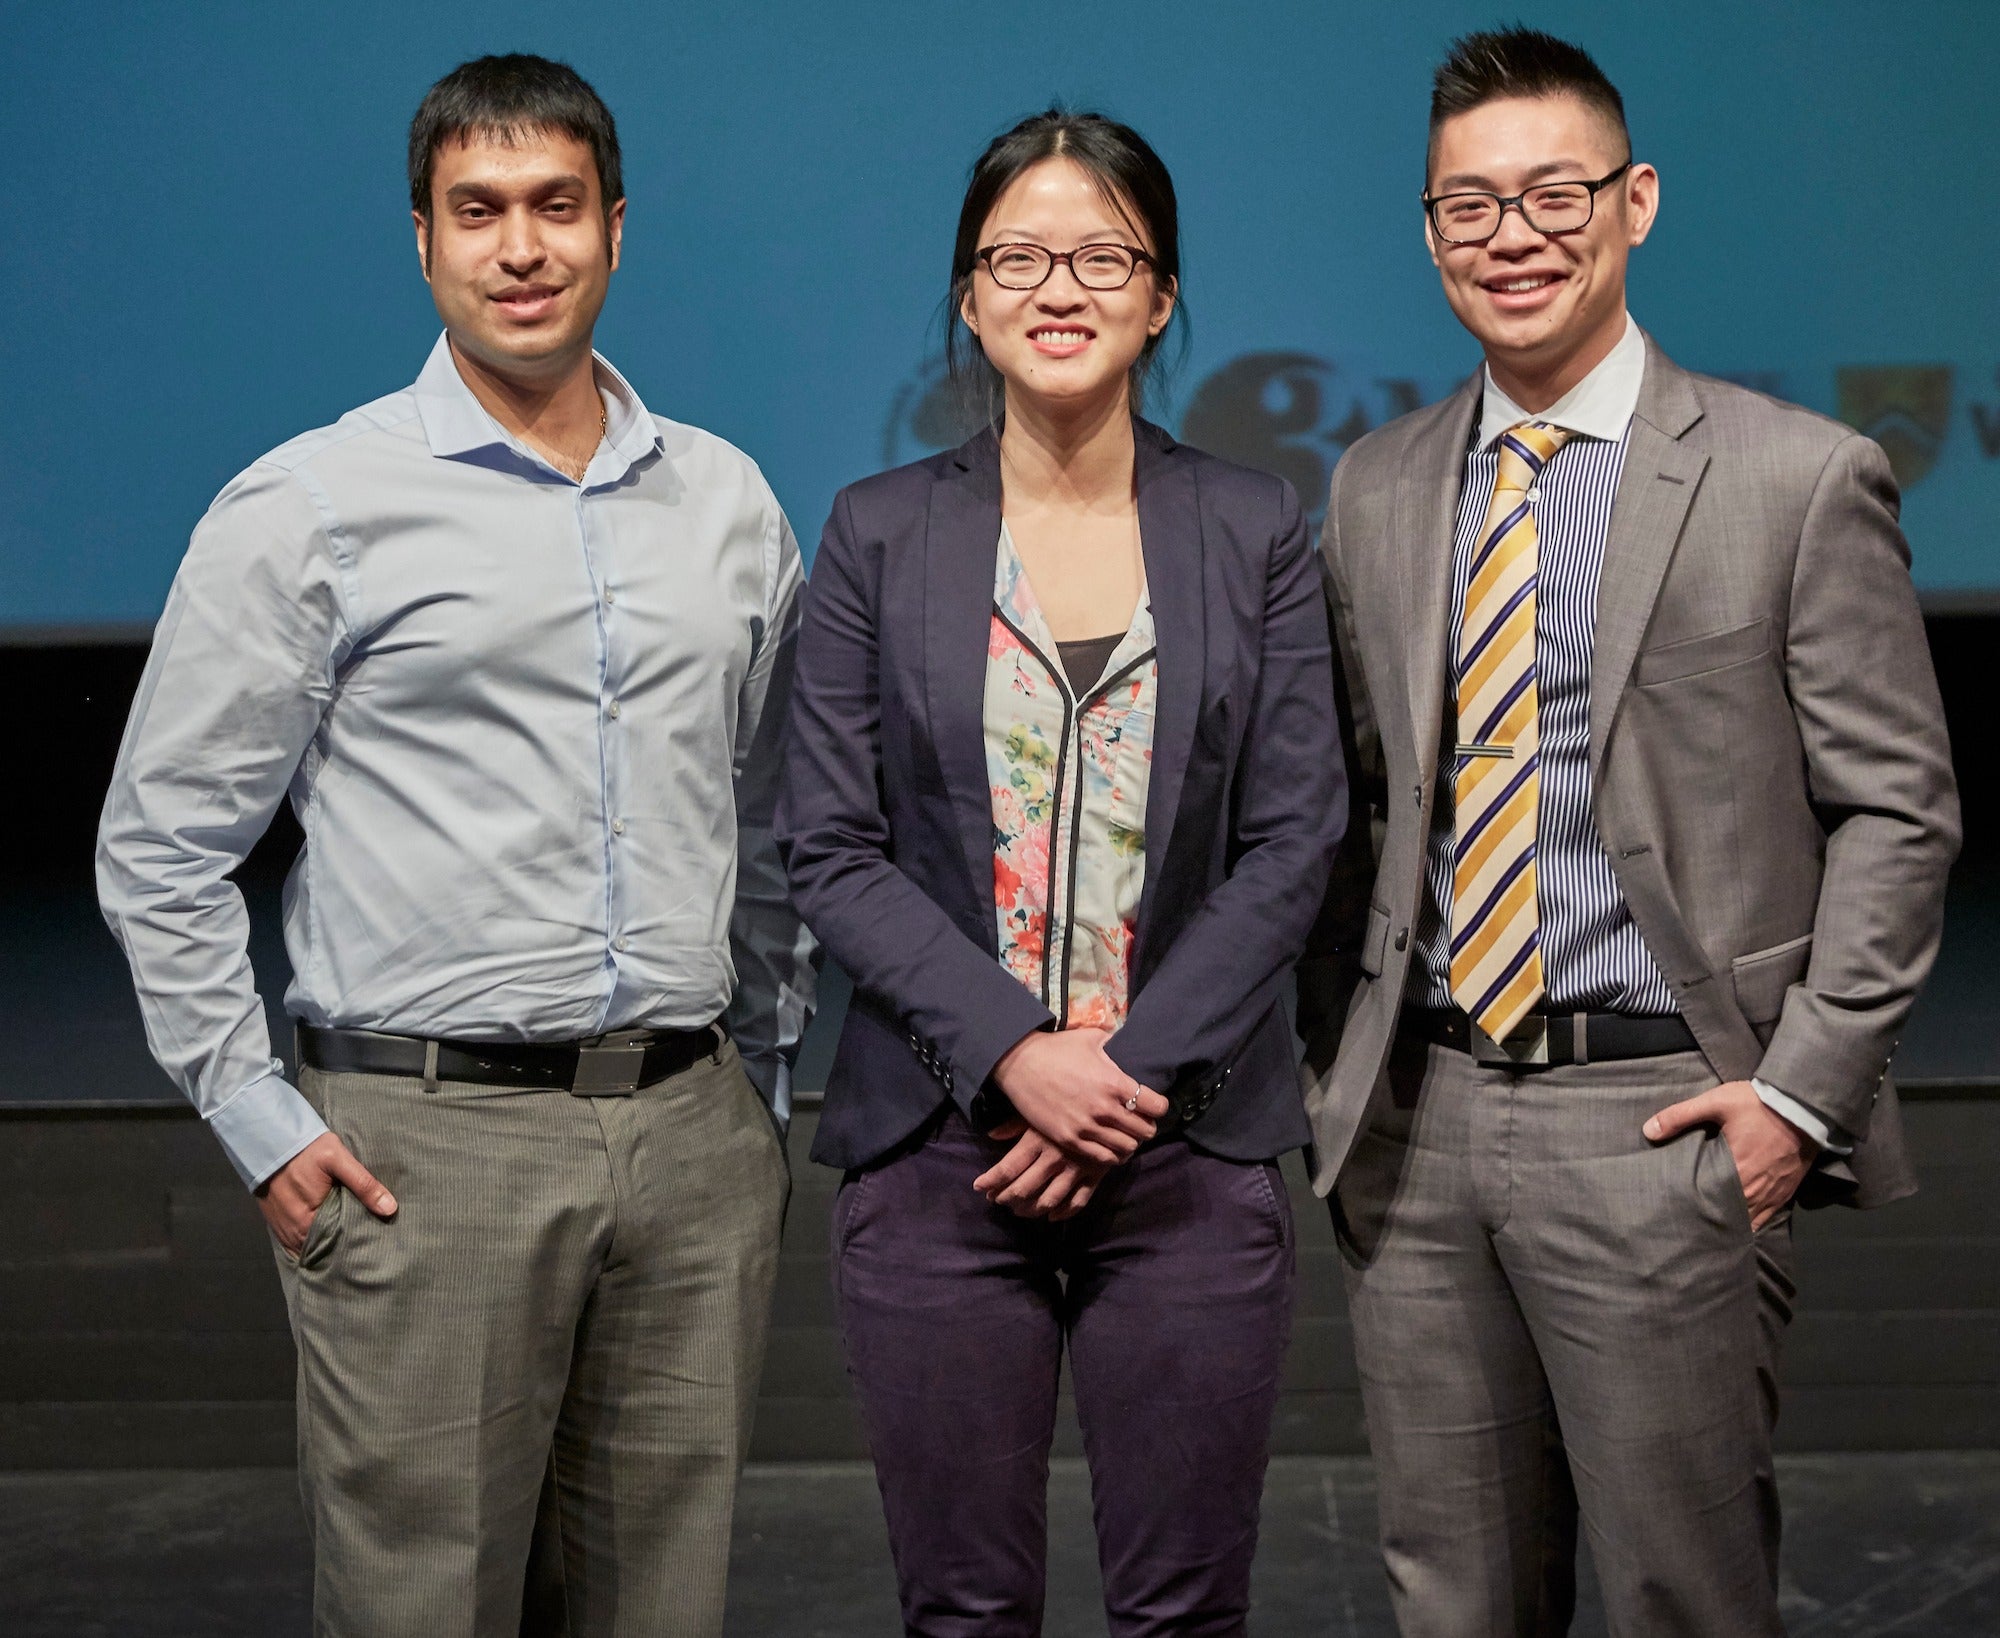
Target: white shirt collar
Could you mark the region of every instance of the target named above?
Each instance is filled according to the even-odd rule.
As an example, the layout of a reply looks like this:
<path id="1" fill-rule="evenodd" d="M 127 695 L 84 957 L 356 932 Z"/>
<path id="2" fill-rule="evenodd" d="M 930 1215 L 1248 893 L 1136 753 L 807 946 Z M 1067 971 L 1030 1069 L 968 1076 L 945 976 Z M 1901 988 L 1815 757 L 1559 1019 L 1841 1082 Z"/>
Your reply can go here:
<path id="1" fill-rule="evenodd" d="M 1644 336 L 1628 312 L 1624 332 L 1609 354 L 1573 387 L 1545 411 L 1532 415 L 1518 406 L 1493 381 L 1490 366 L 1485 373 L 1478 447 L 1485 448 L 1511 427 L 1530 420 L 1551 424 L 1584 436 L 1611 441 L 1621 440 L 1637 407 L 1644 376 L 1646 353 Z"/>

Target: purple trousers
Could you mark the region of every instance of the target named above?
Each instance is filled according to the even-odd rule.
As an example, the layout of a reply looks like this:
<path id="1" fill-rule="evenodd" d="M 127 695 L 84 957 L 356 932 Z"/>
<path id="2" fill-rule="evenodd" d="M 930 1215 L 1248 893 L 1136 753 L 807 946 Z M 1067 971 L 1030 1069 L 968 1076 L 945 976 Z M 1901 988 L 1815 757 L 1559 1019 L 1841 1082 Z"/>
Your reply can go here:
<path id="1" fill-rule="evenodd" d="M 1021 1219 L 984 1201 L 971 1184 L 1008 1146 L 976 1134 L 953 1109 L 933 1132 L 874 1167 L 848 1174 L 834 1204 L 834 1277 L 844 1341 L 882 1491 L 906 1632 L 930 1638 L 1009 1638 L 1041 1632 L 1045 1588 L 1046 1490 L 1062 1354 L 1067 1343 L 1089 1470 L 1111 1638 L 1243 1633 L 1269 1438 L 1293 1307 L 1295 1248 L 1289 1207 L 1276 1163 L 1232 1163 L 1169 1139 L 1149 1147 L 1109 1175 L 1087 1210 L 1063 1224 Z"/>

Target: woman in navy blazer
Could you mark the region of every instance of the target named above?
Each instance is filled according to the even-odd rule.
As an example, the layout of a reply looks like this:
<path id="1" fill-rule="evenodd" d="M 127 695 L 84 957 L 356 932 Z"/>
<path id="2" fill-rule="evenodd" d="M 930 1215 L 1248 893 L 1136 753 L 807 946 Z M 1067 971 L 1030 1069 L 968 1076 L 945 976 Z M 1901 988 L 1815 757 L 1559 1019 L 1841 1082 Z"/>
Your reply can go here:
<path id="1" fill-rule="evenodd" d="M 1275 1158 L 1307 1140 L 1281 992 L 1313 919 L 1346 808 L 1323 597 L 1300 506 L 1286 483 L 1189 449 L 1135 414 L 1138 387 L 1176 310 L 1179 247 L 1172 180 L 1145 141 L 1114 121 L 1050 111 L 997 138 L 976 166 L 961 215 L 953 282 L 954 348 L 977 336 L 983 379 L 1004 391 L 1004 430 L 843 490 L 819 544 L 800 644 L 779 838 L 800 912 L 855 983 L 812 1155 L 848 1172 L 834 1211 L 835 1276 L 843 1335 L 876 1461 L 910 1633 L 1037 1633 L 1043 1595 L 1047 1459 L 1066 1344 L 1091 1471 L 1111 1633 L 1240 1632 L 1295 1275 L 1290 1217 Z"/>

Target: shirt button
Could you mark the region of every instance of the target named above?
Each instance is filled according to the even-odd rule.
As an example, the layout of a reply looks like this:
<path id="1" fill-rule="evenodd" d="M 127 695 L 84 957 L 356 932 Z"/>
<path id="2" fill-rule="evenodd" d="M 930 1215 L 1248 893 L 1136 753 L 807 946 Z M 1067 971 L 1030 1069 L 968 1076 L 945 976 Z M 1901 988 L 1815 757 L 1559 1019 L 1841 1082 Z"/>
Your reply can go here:
<path id="1" fill-rule="evenodd" d="M 609 703 L 607 715 L 614 720 L 620 717 L 621 713 L 621 704 L 615 700 Z"/>
<path id="2" fill-rule="evenodd" d="M 615 835 L 623 835 L 626 828 L 625 823 L 622 818 L 613 818 L 611 825 L 611 829 Z"/>
<path id="3" fill-rule="evenodd" d="M 614 949 L 621 953 L 626 952 L 629 948 L 629 940 L 625 937 L 621 936 L 614 940 Z"/>
<path id="4" fill-rule="evenodd" d="M 614 590 L 608 589 L 604 593 L 604 601 L 607 606 L 616 604 L 616 594 Z"/>
<path id="5" fill-rule="evenodd" d="M 1538 486 L 1534 486 L 1529 488 L 1526 492 L 1526 498 L 1529 503 L 1539 503 L 1541 496 L 1541 492 Z"/>

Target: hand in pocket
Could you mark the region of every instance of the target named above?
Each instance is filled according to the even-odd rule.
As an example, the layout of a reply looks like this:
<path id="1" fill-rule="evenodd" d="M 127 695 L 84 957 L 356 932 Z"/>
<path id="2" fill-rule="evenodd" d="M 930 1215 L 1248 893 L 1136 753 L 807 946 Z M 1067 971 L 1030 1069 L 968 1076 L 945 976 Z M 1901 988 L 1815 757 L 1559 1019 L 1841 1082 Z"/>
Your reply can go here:
<path id="1" fill-rule="evenodd" d="M 302 1251 L 313 1219 L 333 1187 L 342 1186 L 379 1218 L 391 1218 L 398 1208 L 395 1199 L 330 1131 L 314 1140 L 255 1190 L 256 1200 L 274 1236 L 287 1254 L 296 1260 Z"/>

